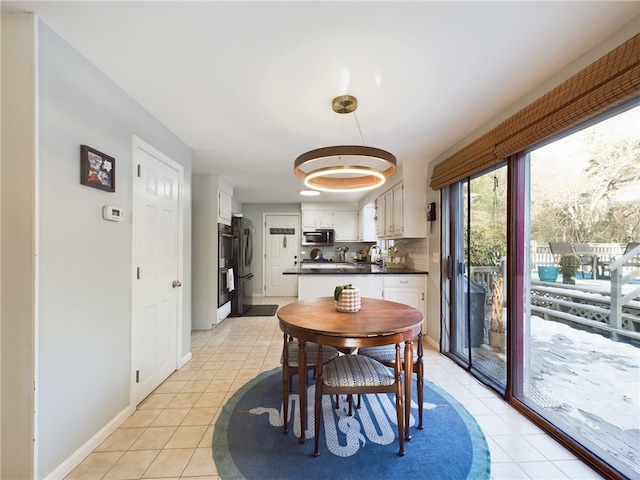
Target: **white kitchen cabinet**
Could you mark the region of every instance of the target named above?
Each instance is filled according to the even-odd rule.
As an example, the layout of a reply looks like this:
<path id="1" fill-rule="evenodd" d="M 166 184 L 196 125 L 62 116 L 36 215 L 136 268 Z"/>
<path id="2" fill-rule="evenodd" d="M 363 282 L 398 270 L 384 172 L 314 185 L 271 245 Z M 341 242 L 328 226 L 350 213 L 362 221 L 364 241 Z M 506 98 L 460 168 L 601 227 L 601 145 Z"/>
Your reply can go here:
<path id="1" fill-rule="evenodd" d="M 334 228 L 334 215 L 333 211 L 327 210 L 302 210 L 302 224 L 303 228 Z"/>
<path id="2" fill-rule="evenodd" d="M 421 311 L 424 316 L 426 312 L 426 275 L 394 275 L 383 275 L 383 299 L 409 305 Z"/>
<path id="3" fill-rule="evenodd" d="M 340 242 L 357 241 L 357 211 L 333 211 L 333 227 L 335 230 L 335 241 Z"/>
<path id="4" fill-rule="evenodd" d="M 384 195 L 380 195 L 375 201 L 375 208 L 376 216 L 375 214 L 376 232 L 376 236 L 379 238 L 386 238 L 385 231 L 385 199 Z"/>
<path id="5" fill-rule="evenodd" d="M 395 237 L 402 237 L 404 234 L 404 182 L 401 182 L 395 186 L 392 191 L 393 201 L 393 224 L 391 228 L 392 235 Z"/>
<path id="6" fill-rule="evenodd" d="M 357 220 L 357 240 L 365 242 L 377 242 L 376 227 L 376 223 L 375 219 L 376 211 L 375 205 L 372 203 L 366 205 L 358 211 Z"/>
<path id="7" fill-rule="evenodd" d="M 218 223 L 222 223 L 230 225 L 232 216 L 232 196 L 223 190 L 219 189 L 218 192 Z"/>
<path id="8" fill-rule="evenodd" d="M 377 222 L 376 229 L 378 237 L 385 239 L 408 238 L 425 238 L 427 234 L 427 222 L 426 218 L 427 202 L 427 192 L 426 167 L 422 165 L 410 165 L 404 165 L 403 180 L 393 186 L 376 199 L 376 210 Z M 381 217 L 379 205 L 383 207 L 383 214 Z"/>
<path id="9" fill-rule="evenodd" d="M 361 297 L 382 299 L 383 281 L 385 275 L 375 274 L 365 274 L 349 275 L 337 274 L 337 275 L 325 274 L 321 275 L 298 275 L 298 300 L 328 296 L 333 296 L 334 291 L 336 286 L 350 284 L 360 289 Z"/>
<path id="10" fill-rule="evenodd" d="M 385 207 L 384 222 L 384 232 L 385 238 L 393 238 L 394 234 L 394 225 L 395 221 L 394 212 L 394 200 L 393 196 L 394 192 L 392 189 L 384 193 L 384 203 Z"/>

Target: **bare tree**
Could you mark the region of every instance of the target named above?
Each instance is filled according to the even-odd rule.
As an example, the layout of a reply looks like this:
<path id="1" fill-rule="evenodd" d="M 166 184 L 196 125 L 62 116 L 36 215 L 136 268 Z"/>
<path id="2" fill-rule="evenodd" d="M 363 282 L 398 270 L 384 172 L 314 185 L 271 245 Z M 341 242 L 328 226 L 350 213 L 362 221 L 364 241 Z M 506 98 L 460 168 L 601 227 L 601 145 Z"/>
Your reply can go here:
<path id="1" fill-rule="evenodd" d="M 544 146 L 539 156 L 536 151 L 532 155 L 532 199 L 531 216 L 532 238 L 542 241 L 564 241 L 584 243 L 593 242 L 611 242 L 624 243 L 638 238 L 640 226 L 640 139 L 637 133 L 623 137 L 613 128 L 609 128 L 605 122 L 561 140 L 546 152 Z"/>

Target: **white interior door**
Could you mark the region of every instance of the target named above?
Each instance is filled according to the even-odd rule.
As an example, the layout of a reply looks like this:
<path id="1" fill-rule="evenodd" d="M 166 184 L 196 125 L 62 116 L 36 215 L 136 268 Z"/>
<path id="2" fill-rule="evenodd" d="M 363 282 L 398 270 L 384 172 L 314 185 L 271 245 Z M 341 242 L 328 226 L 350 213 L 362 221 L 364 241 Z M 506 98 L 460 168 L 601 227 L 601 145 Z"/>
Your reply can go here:
<path id="1" fill-rule="evenodd" d="M 177 369 L 178 361 L 179 324 L 181 324 L 181 265 L 182 251 L 181 232 L 182 172 L 179 166 L 146 144 L 134 141 L 134 161 L 136 169 L 134 176 L 134 293 L 133 344 L 135 405 L 139 403 Z"/>
<path id="2" fill-rule="evenodd" d="M 265 214 L 264 242 L 265 248 L 265 296 L 297 296 L 297 275 L 283 275 L 284 269 L 297 267 L 299 263 L 300 237 L 300 219 L 298 214 Z"/>

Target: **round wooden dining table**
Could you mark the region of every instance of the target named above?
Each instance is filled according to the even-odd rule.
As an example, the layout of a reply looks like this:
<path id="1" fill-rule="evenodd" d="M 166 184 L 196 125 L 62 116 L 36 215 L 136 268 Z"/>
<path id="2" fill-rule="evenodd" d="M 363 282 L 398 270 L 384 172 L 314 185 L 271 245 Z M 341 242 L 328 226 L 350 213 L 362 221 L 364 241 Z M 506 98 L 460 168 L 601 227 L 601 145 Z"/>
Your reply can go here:
<path id="1" fill-rule="evenodd" d="M 299 341 L 298 358 L 298 380 L 300 404 L 300 444 L 305 442 L 306 414 L 306 355 L 305 346 L 306 342 L 313 342 L 322 345 L 330 345 L 342 351 L 352 351 L 360 347 L 380 346 L 395 343 L 399 339 L 405 342 L 404 362 L 405 380 L 405 426 L 409 424 L 411 389 L 411 377 L 413 369 L 413 341 L 421 332 L 423 315 L 419 310 L 407 305 L 380 299 L 361 298 L 361 309 L 357 312 L 336 312 L 334 297 L 319 297 L 294 302 L 279 309 L 277 313 L 281 330 L 287 335 L 295 338 Z M 408 427 L 405 434 L 408 440 Z"/>

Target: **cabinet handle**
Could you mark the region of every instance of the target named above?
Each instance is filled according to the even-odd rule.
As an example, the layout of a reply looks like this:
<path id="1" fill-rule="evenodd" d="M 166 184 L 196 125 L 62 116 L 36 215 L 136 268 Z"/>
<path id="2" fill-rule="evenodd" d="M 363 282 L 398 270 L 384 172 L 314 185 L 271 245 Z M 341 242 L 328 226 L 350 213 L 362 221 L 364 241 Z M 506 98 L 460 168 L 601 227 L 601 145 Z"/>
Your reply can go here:
<path id="1" fill-rule="evenodd" d="M 401 284 L 407 284 L 410 282 L 406 281 L 400 281 Z"/>
<path id="2" fill-rule="evenodd" d="M 421 300 L 423 301 L 425 300 L 424 293 L 423 291 L 421 294 Z"/>

